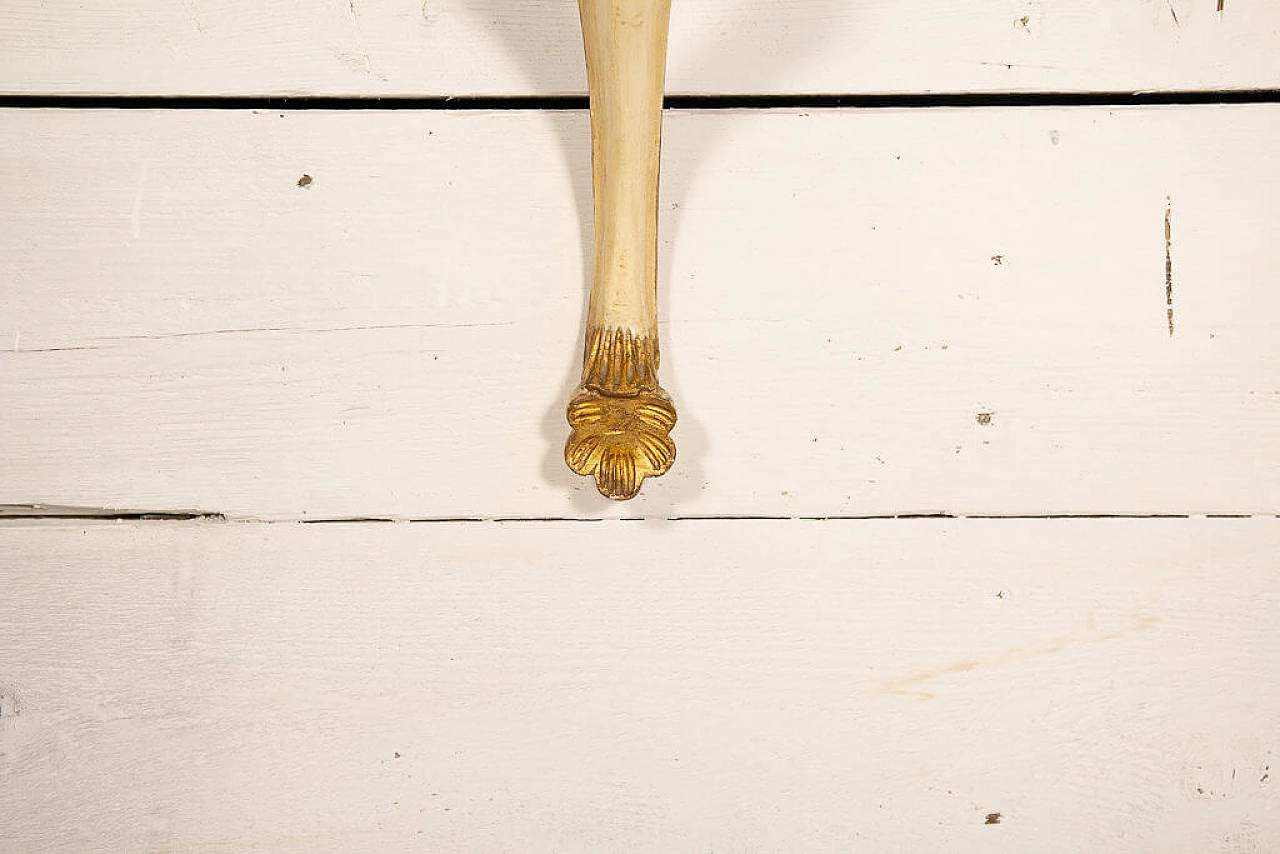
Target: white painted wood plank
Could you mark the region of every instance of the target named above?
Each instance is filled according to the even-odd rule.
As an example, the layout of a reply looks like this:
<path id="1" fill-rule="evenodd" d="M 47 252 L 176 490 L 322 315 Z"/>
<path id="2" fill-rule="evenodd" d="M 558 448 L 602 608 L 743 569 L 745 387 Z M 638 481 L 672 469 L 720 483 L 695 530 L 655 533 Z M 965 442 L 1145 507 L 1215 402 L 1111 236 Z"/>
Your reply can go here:
<path id="1" fill-rule="evenodd" d="M 532 523 L 332 526 L 129 524 L 0 526 L 0 780 L 0 844 L 6 851 L 97 850 L 781 851 L 1246 852 L 1280 848 L 1277 735 L 1280 731 L 1279 522 L 1259 520 Z"/>
<path id="2" fill-rule="evenodd" d="M 953 91 L 1121 91 L 1276 87 L 1280 82 L 1280 7 L 1273 3 L 1224 0 L 1219 14 L 1214 0 L 976 0 L 927 0 L 909 5 L 883 0 L 855 3 L 844 0 L 696 0 L 675 4 L 669 78 L 673 93 L 867 93 Z M 240 0 L 132 0 L 78 3 L 8 0 L 0 10 L 0 92 L 48 94 L 256 95 L 543 95 L 586 92 L 576 3 L 521 0 L 279 0 L 269 4 Z"/>
<path id="3" fill-rule="evenodd" d="M 668 123 L 661 222 L 664 379 L 680 410 L 677 466 L 629 505 L 611 505 L 563 466 L 564 405 L 578 376 L 590 225 L 588 129 L 585 114 L 225 113 L 12 112 L 3 116 L 12 155 L 0 163 L 7 201 L 0 213 L 0 436 L 0 502 L 202 511 L 270 518 L 357 516 L 429 517 L 1073 513 L 1275 513 L 1280 506 L 1279 292 L 1273 287 L 1280 222 L 1280 109 L 1234 108 L 672 113 Z M 1167 329 L 1164 220 L 1170 206 L 1175 334 Z"/>

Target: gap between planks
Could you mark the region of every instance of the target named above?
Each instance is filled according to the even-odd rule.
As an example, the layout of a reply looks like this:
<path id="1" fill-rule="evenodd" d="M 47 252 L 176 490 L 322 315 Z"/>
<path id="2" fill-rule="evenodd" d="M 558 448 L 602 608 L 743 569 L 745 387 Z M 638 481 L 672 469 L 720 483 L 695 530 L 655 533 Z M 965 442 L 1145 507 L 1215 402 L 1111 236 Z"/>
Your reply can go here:
<path id="1" fill-rule="evenodd" d="M 1170 106 L 1230 104 L 1280 104 L 1280 89 L 1226 89 L 1222 90 L 1041 92 L 949 92 L 862 94 L 736 95 L 667 95 L 663 108 L 685 110 L 846 108 L 875 109 L 930 108 Z M 536 96 L 291 96 L 15 95 L 0 95 L 0 109 L 275 110 L 380 111 L 389 110 L 450 111 L 572 111 L 589 109 L 588 97 L 576 95 Z"/>
<path id="2" fill-rule="evenodd" d="M 558 516 L 431 517 L 343 516 L 313 518 L 274 518 L 230 515 L 219 512 L 188 510 L 154 511 L 35 504 L 27 505 L 0 505 L 0 521 L 110 521 L 199 522 L 257 524 L 410 524 L 556 523 L 757 521 L 842 522 L 904 520 L 1019 520 L 1157 520 L 1180 519 L 1277 519 L 1280 514 L 1179 513 L 1085 514 L 954 514 L 946 512 L 849 515 L 746 515 L 724 514 L 661 516 L 588 517 Z"/>

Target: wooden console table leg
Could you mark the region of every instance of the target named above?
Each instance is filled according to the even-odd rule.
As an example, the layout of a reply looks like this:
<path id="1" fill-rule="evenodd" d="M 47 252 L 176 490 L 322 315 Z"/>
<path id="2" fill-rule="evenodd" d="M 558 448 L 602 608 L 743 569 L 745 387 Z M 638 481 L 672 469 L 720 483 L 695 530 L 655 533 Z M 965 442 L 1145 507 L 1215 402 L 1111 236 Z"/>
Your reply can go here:
<path id="1" fill-rule="evenodd" d="M 671 0 L 580 0 L 589 84 L 592 136 L 595 254 L 581 385 L 567 407 L 572 431 L 565 448 L 566 463 L 578 474 L 594 477 L 601 494 L 623 501 L 636 496 L 644 479 L 665 474 L 675 459 L 675 446 L 669 435 L 677 418 L 671 398 L 658 384 L 659 346 L 657 303 L 657 211 L 662 109 Z"/>

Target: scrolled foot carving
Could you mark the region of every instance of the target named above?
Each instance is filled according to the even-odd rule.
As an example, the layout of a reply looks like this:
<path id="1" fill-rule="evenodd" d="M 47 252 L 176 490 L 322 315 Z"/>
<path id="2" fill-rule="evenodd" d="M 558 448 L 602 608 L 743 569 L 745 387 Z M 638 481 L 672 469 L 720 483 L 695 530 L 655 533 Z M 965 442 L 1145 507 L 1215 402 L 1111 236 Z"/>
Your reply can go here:
<path id="1" fill-rule="evenodd" d="M 636 496 L 645 477 L 658 477 L 671 469 L 676 453 L 675 444 L 669 435 L 677 420 L 676 411 L 670 397 L 660 388 L 646 389 L 629 396 L 611 395 L 589 387 L 578 389 L 568 408 L 568 418 L 572 431 L 565 447 L 565 460 L 573 471 L 584 476 L 594 476 L 597 487 L 602 494 L 613 500 L 626 500 Z"/>

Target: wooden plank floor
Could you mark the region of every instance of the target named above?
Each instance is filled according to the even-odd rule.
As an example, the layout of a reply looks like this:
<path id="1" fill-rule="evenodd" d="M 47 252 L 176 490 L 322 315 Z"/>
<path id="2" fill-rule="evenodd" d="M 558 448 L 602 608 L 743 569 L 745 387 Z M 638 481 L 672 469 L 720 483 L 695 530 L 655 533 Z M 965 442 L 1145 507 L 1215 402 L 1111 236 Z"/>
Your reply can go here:
<path id="1" fill-rule="evenodd" d="M 680 409 L 677 466 L 627 505 L 609 504 L 563 466 L 564 406 L 578 377 L 591 243 L 589 119 L 569 101 L 520 102 L 506 96 L 582 96 L 585 80 L 575 4 L 493 0 L 207 0 L 62 3 L 9 0 L 0 14 L 0 696 L 0 851 L 846 852 L 1268 852 L 1280 850 L 1280 629 L 1280 293 L 1273 284 L 1280 266 L 1280 5 L 1222 0 L 926 0 L 909 7 L 883 0 L 676 0 L 669 77 L 671 93 L 730 97 L 667 112 L 660 216 L 663 376 Z"/>
<path id="2" fill-rule="evenodd" d="M 1266 851 L 1280 835 L 1278 640 L 1280 521 L 1254 520 L 915 520 L 283 525 L 186 523 L 13 524 L 0 526 L 0 647 L 6 657 L 0 687 L 0 846 L 7 851 L 89 850 L 671 851 Z"/>

